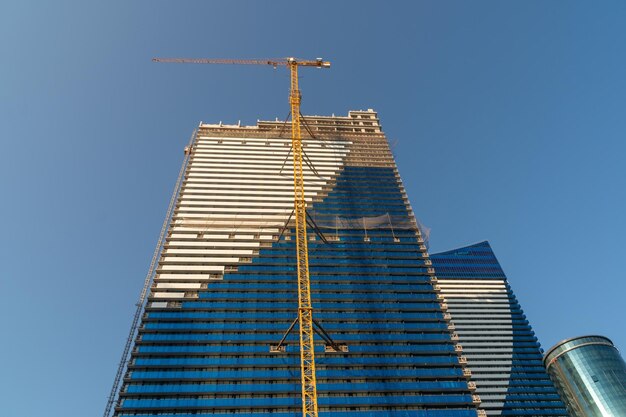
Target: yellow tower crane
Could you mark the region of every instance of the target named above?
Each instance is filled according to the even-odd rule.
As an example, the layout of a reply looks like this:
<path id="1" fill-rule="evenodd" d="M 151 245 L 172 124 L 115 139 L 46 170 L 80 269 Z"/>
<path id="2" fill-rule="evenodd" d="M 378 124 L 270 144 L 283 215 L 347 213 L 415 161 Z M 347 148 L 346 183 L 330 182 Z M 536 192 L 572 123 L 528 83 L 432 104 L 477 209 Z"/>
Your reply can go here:
<path id="1" fill-rule="evenodd" d="M 315 60 L 299 60 L 295 58 L 259 60 L 203 59 L 171 58 L 154 58 L 154 62 L 177 63 L 218 64 L 270 65 L 275 68 L 279 66 L 287 66 L 290 70 L 290 102 L 292 121 L 292 142 L 293 164 L 294 194 L 294 208 L 296 227 L 296 237 L 298 292 L 298 315 L 300 338 L 301 373 L 302 395 L 302 407 L 303 417 L 318 417 L 316 373 L 314 347 L 314 322 L 312 314 L 312 306 L 309 271 L 307 237 L 307 221 L 303 169 L 303 154 L 300 119 L 300 110 L 301 96 L 298 84 L 298 67 L 330 68 L 330 63 L 319 58 Z"/>

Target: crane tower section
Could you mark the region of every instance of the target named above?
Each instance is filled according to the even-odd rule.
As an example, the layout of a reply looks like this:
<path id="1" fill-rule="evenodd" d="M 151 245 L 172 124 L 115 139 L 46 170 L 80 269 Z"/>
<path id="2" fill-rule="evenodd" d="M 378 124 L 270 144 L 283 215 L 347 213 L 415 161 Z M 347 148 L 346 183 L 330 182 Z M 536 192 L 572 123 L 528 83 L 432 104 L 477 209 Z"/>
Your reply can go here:
<path id="1" fill-rule="evenodd" d="M 329 68 L 331 63 L 320 58 L 313 60 L 300 60 L 296 58 L 253 60 L 219 59 L 153 58 L 153 62 L 176 63 L 254 65 L 288 66 L 290 72 L 290 113 L 292 117 L 291 130 L 291 144 L 292 150 L 294 195 L 293 199 L 295 219 L 296 239 L 296 265 L 297 275 L 298 317 L 300 342 L 302 401 L 302 417 L 318 417 L 314 345 L 314 324 L 309 273 L 307 239 L 307 224 L 314 221 L 307 219 L 303 171 L 303 156 L 300 120 L 300 110 L 301 96 L 298 84 L 298 67 Z M 317 322 L 317 326 L 321 329 L 321 325 Z M 118 382 L 117 378 L 114 389 Z"/>

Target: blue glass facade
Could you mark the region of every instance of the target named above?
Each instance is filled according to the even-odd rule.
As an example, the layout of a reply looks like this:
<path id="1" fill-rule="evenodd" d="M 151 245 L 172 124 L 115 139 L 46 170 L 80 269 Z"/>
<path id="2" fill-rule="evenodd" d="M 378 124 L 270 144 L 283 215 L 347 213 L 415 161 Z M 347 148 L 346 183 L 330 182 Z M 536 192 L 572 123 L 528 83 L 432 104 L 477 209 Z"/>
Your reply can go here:
<path id="1" fill-rule="evenodd" d="M 330 242 L 324 243 L 312 228 L 309 232 L 310 267 L 315 316 L 335 341 L 349 346 L 346 352 L 335 352 L 318 339 L 316 359 L 320 416 L 329 417 L 476 417 L 476 398 L 470 390 L 439 298 L 431 280 L 433 273 L 424 243 L 414 220 L 383 134 L 341 139 L 331 151 L 326 143 L 308 151 L 318 170 L 337 161 L 338 168 L 310 199 L 309 210 Z M 276 229 L 263 241 L 268 225 L 260 232 L 251 231 L 250 222 L 270 219 L 272 205 L 290 204 L 287 190 L 281 198 L 283 180 L 279 176 L 270 192 L 276 195 L 259 204 L 254 196 L 237 206 L 251 205 L 260 214 L 226 233 L 215 222 L 215 216 L 188 232 L 180 228 L 192 215 L 196 225 L 206 221 L 197 214 L 199 208 L 213 209 L 213 202 L 191 205 L 184 213 L 185 199 L 191 199 L 191 180 L 205 165 L 211 167 L 213 155 L 202 157 L 202 147 L 230 152 L 229 138 L 208 128 L 201 132 L 190 162 L 183 191 L 160 269 L 136 341 L 115 412 L 118 417 L 142 416 L 195 417 L 219 415 L 296 417 L 301 415 L 300 362 L 296 330 L 287 337 L 286 353 L 270 353 L 270 346 L 278 342 L 297 314 L 294 230 L 288 226 L 281 236 Z M 252 178 L 255 169 L 265 169 L 261 157 L 273 158 L 272 142 L 262 137 L 236 142 L 260 151 L 243 169 L 241 178 Z M 228 243 L 239 250 L 249 244 L 251 253 L 228 265 L 229 250 L 219 249 Z M 220 273 L 211 262 L 217 259 L 227 264 Z M 199 202 L 209 188 L 196 187 Z M 338 154 L 341 143 L 350 143 L 343 154 Z M 251 193 L 241 180 L 240 194 Z M 225 202 L 221 214 L 233 212 Z M 321 182 L 312 177 L 310 189 Z M 325 122 L 347 118 L 319 118 Z M 238 222 L 245 210 L 235 213 Z M 213 194 L 221 199 L 224 191 Z"/>
<path id="2" fill-rule="evenodd" d="M 562 341 L 546 353 L 545 360 L 546 368 L 568 408 L 572 417 L 603 417 L 626 416 L 626 364 L 613 344 L 608 338 L 601 336 L 584 336 Z"/>
<path id="3" fill-rule="evenodd" d="M 476 390 L 482 401 L 480 408 L 486 411 L 486 415 L 519 416 L 567 416 L 568 414 L 542 364 L 542 351 L 529 323 L 513 293 L 505 275 L 488 242 L 481 243 L 441 253 L 431 255 L 439 286 L 444 297 L 468 366 L 472 372 L 471 381 L 476 384 Z"/>

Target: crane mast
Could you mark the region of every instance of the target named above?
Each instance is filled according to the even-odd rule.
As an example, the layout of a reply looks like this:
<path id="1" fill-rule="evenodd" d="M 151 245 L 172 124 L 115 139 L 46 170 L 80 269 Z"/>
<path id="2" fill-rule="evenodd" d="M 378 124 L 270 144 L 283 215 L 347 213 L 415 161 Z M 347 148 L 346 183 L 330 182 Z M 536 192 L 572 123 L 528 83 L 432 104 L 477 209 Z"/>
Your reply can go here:
<path id="1" fill-rule="evenodd" d="M 300 342 L 302 395 L 302 408 L 304 417 L 318 417 L 316 374 L 314 348 L 314 334 L 308 256 L 306 210 L 303 169 L 302 141 L 300 127 L 300 109 L 301 97 L 298 85 L 298 63 L 294 61 L 289 64 L 291 79 L 290 102 L 292 118 L 292 145 L 294 176 L 294 207 L 296 226 L 296 242 L 298 286 L 298 311 Z"/>
<path id="2" fill-rule="evenodd" d="M 303 154 L 300 117 L 301 96 L 298 83 L 298 66 L 305 66 L 324 68 L 330 68 L 330 62 L 321 59 L 300 61 L 294 58 L 280 59 L 246 60 L 214 59 L 160 58 L 153 58 L 154 62 L 209 64 L 233 64 L 256 65 L 287 66 L 290 71 L 290 94 L 289 98 L 292 121 L 292 143 L 293 165 L 294 195 L 294 208 L 296 228 L 296 247 L 297 259 L 298 315 L 300 346 L 302 397 L 302 411 L 303 417 L 318 417 L 316 369 L 315 365 L 314 342 L 314 326 L 309 269 L 307 237 L 307 221 L 303 166 Z"/>

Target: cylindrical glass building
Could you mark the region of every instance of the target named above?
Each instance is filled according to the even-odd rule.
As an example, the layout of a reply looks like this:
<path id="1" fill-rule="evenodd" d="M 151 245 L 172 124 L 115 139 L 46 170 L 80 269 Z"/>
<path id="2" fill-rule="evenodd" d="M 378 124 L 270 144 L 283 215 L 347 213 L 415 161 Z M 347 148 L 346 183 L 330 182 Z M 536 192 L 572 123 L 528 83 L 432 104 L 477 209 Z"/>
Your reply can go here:
<path id="1" fill-rule="evenodd" d="M 601 336 L 581 336 L 560 342 L 545 354 L 544 363 L 548 372 L 567 407 L 573 417 L 607 417 L 626 416 L 626 364 L 613 344 L 608 338 Z"/>

